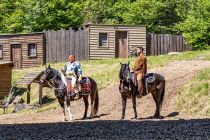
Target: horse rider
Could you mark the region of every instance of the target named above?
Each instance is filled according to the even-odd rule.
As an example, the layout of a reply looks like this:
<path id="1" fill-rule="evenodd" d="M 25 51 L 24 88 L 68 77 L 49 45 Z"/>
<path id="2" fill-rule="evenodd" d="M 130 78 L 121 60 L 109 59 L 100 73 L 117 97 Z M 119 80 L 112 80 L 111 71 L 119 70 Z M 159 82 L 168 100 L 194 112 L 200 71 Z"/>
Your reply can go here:
<path id="1" fill-rule="evenodd" d="M 81 89 L 81 88 L 80 84 L 79 84 L 82 79 L 82 71 L 81 66 L 79 62 L 75 61 L 75 55 L 71 54 L 70 56 L 69 54 L 69 63 L 68 61 L 64 69 L 64 73 L 68 79 L 70 76 L 71 80 L 71 85 L 74 90 L 74 91 L 76 94 L 76 98 L 79 98 L 79 92 Z"/>
<path id="2" fill-rule="evenodd" d="M 137 77 L 137 81 L 138 85 L 139 95 L 138 94 L 137 98 L 142 98 L 143 92 L 143 85 L 142 81 L 145 77 L 145 75 L 147 72 L 147 60 L 145 55 L 143 51 L 144 51 L 144 48 L 142 46 L 138 46 L 136 49 L 136 52 L 137 56 L 133 69 L 132 67 L 133 72 L 137 75 L 134 77 Z"/>

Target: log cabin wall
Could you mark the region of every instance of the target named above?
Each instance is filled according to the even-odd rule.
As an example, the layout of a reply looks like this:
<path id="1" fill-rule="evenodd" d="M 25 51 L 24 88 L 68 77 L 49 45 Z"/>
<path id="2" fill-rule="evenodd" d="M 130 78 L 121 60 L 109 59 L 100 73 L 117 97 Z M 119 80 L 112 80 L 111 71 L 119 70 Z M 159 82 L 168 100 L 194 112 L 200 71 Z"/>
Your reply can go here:
<path id="1" fill-rule="evenodd" d="M 12 74 L 13 63 L 11 62 L 6 62 L 0 61 L 0 99 L 5 98 L 3 97 L 8 96 L 9 93 L 11 88 Z"/>
<path id="2" fill-rule="evenodd" d="M 14 61 L 14 64 L 15 68 L 26 68 L 35 66 L 45 64 L 45 51 L 44 38 L 44 34 L 42 33 L 31 33 L 29 34 L 14 34 L 4 35 L 0 35 L 0 61 Z M 2 55 L 1 53 L 2 51 Z"/>
<path id="3" fill-rule="evenodd" d="M 144 47 L 146 53 L 146 26 L 140 25 L 110 25 L 90 24 L 86 24 L 86 29 L 89 33 L 89 55 L 90 59 L 97 59 L 116 58 L 120 57 L 124 58 L 128 57 L 135 48 L 140 45 Z"/>

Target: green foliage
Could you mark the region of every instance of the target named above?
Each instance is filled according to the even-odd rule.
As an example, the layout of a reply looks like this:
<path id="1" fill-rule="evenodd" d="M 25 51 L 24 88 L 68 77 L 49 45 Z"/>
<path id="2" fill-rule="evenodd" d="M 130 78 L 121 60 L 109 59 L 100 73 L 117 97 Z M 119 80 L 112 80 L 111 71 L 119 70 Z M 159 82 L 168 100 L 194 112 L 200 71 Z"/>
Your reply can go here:
<path id="1" fill-rule="evenodd" d="M 82 8 L 82 3 L 77 1 L 59 0 L 50 0 L 52 1 L 44 0 L 22 0 L 15 2 L 11 0 L 4 0 L 0 5 L 1 9 L 9 9 L 7 10 L 2 10 L 1 13 L 3 13 L 0 17 L 1 21 L 0 22 L 0 32 L 5 33 L 29 32 L 42 31 L 45 29 L 58 29 L 62 28 L 67 29 L 70 27 L 75 27 L 80 26 L 83 22 L 83 18 L 81 14 Z"/>
<path id="2" fill-rule="evenodd" d="M 87 23 L 108 24 L 117 24 L 146 25 L 148 32 L 163 33 L 183 34 L 191 45 L 192 44 L 194 50 L 205 49 L 209 49 L 210 43 L 210 0 L 135 0 L 50 0 L 1 0 L 0 5 L 0 33 L 8 33 L 31 32 L 42 31 L 48 29 L 58 29 L 62 28 L 67 29 L 70 27 L 76 27 L 81 26 Z"/>
<path id="3" fill-rule="evenodd" d="M 190 6 L 189 10 L 185 16 L 183 17 L 185 17 L 184 21 L 177 24 L 177 28 L 182 32 L 188 41 L 188 42 L 193 44 L 193 48 L 194 50 L 203 49 L 210 49 L 210 8 L 210 1 L 208 0 L 198 0 L 194 1 L 192 0 L 189 6 Z"/>

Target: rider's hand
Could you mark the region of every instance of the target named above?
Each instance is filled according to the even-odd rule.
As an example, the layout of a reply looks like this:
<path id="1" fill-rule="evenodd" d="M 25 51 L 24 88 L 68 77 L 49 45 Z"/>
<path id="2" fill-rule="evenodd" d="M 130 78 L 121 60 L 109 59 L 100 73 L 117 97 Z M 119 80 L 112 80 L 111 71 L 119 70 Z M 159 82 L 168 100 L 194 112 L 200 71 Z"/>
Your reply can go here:
<path id="1" fill-rule="evenodd" d="M 80 75 L 78 79 L 80 82 L 82 80 L 82 76 Z"/>
<path id="2" fill-rule="evenodd" d="M 143 72 L 142 77 L 144 80 L 145 78 L 145 74 Z"/>
<path id="3" fill-rule="evenodd" d="M 73 72 L 66 72 L 67 77 L 68 76 L 73 74 Z"/>

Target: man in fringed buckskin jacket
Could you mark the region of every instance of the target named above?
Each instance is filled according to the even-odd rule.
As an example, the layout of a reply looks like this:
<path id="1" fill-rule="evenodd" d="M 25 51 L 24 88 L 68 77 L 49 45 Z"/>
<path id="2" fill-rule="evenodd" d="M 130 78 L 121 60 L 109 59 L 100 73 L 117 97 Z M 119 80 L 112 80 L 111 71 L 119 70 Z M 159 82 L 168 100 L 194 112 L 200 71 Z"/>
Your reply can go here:
<path id="1" fill-rule="evenodd" d="M 142 46 L 138 46 L 140 47 L 137 47 L 136 51 L 137 55 L 137 59 L 136 60 L 133 68 L 132 69 L 136 75 L 137 79 L 139 94 L 137 97 L 138 98 L 142 98 L 143 90 L 142 78 L 143 80 L 145 76 L 145 75 L 147 72 L 147 60 L 145 54 L 143 53 L 144 49 Z"/>

